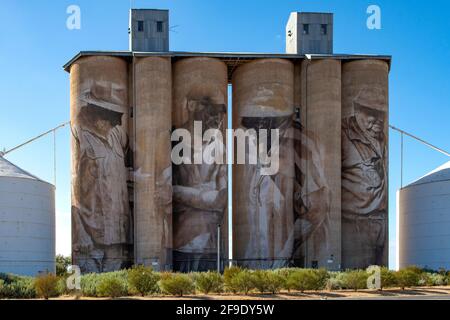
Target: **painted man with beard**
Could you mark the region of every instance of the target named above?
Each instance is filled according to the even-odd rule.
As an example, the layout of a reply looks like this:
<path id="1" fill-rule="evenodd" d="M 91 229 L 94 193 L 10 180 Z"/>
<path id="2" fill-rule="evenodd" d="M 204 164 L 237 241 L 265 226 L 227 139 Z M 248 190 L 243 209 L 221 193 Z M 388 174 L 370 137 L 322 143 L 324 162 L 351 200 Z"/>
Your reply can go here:
<path id="1" fill-rule="evenodd" d="M 173 225 L 174 269 L 178 271 L 203 271 L 217 269 L 217 248 L 218 244 L 217 237 L 217 226 L 223 224 L 227 203 L 227 164 L 212 162 L 207 164 L 204 160 L 202 164 L 182 164 L 174 166 L 173 179 Z M 194 139 L 202 139 L 201 150 L 194 150 L 191 144 L 186 147 L 192 150 L 191 155 L 196 151 L 207 150 L 215 141 L 203 141 L 203 135 L 207 129 L 217 129 L 217 132 L 223 133 L 226 119 L 226 105 L 216 103 L 206 98 L 201 100 L 187 100 L 187 106 L 189 117 L 183 128 L 189 132 Z M 201 121 L 202 127 L 202 136 L 194 137 L 194 121 Z"/>
<path id="2" fill-rule="evenodd" d="M 82 272 L 104 272 L 118 270 L 131 265 L 130 254 L 132 241 L 130 212 L 127 185 L 127 170 L 125 160 L 125 156 L 127 148 L 127 136 L 121 125 L 125 106 L 121 104 L 122 99 L 114 93 L 113 85 L 106 83 L 94 83 L 88 91 L 84 93 L 80 100 L 84 104 L 81 108 L 76 121 L 71 128 L 75 145 L 74 156 L 77 160 L 72 187 L 73 192 L 72 211 L 73 245 L 73 263 L 80 266 Z"/>
<path id="3" fill-rule="evenodd" d="M 342 229 L 343 252 L 342 261 L 344 268 L 362 268 L 372 265 L 387 265 L 387 172 L 386 163 L 387 159 L 385 126 L 386 116 L 386 103 L 383 98 L 385 94 L 376 88 L 366 88 L 360 92 L 353 102 L 354 113 L 349 117 L 343 119 L 342 126 Z"/>

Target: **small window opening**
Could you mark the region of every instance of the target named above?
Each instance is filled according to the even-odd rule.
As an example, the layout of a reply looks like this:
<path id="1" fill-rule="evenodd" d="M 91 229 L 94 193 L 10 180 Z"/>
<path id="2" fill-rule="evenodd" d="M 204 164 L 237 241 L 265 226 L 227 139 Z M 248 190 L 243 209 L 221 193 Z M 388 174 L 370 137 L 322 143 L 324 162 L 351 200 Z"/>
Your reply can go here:
<path id="1" fill-rule="evenodd" d="M 303 34 L 307 35 L 308 33 L 309 35 L 309 24 L 303 24 Z"/>
<path id="2" fill-rule="evenodd" d="M 323 35 L 327 35 L 327 24 L 321 24 L 321 34 Z"/>
<path id="3" fill-rule="evenodd" d="M 163 22 L 161 21 L 157 21 L 157 32 L 163 32 Z"/>
<path id="4" fill-rule="evenodd" d="M 138 32 L 143 32 L 144 30 L 144 21 L 138 21 Z"/>

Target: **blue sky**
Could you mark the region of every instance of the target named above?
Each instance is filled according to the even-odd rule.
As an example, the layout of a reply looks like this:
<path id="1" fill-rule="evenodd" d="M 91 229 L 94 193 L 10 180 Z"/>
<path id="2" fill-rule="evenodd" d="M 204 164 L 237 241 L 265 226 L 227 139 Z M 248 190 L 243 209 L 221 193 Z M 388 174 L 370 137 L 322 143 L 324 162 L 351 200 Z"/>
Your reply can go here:
<path id="1" fill-rule="evenodd" d="M 132 7 L 170 9 L 171 26 L 178 25 L 171 34 L 170 49 L 176 51 L 217 51 L 284 52 L 284 26 L 291 11 L 322 11 L 334 13 L 334 53 L 388 54 L 394 56 L 390 77 L 390 123 L 450 151 L 450 144 L 447 126 L 450 115 L 450 82 L 448 76 L 450 69 L 450 18 L 450 2 L 444 0 L 428 1 L 372 0 L 331 0 L 327 1 L 313 0 L 213 0 L 135 1 Z M 9 148 L 26 140 L 69 119 L 69 78 L 61 66 L 80 50 L 128 50 L 128 18 L 129 0 L 94 0 L 22 1 L 2 0 L 0 14 L 0 148 Z M 57 253 L 70 254 L 70 138 L 68 128 L 57 133 Z M 53 138 L 49 136 L 10 154 L 7 158 L 27 170 L 49 181 L 53 181 Z M 405 154 L 404 181 L 408 183 L 447 161 L 446 157 L 411 140 L 405 139 Z M 391 130 L 390 141 L 390 266 L 395 267 L 395 192 L 400 186 L 400 137 Z M 381 7 L 382 30 L 369 30 L 366 26 L 366 9 L 371 3 Z M 81 30 L 67 30 L 66 25 L 66 9 L 71 3 L 81 7 Z"/>

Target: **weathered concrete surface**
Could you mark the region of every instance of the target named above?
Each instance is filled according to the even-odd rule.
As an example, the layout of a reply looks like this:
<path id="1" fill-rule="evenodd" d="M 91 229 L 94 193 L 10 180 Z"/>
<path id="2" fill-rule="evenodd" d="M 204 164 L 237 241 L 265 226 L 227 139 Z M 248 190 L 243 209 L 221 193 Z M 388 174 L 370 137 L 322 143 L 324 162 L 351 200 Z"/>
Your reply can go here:
<path id="1" fill-rule="evenodd" d="M 341 141 L 340 133 L 341 127 L 341 61 L 328 59 L 327 60 L 303 61 L 301 68 L 301 96 L 300 125 L 297 120 L 295 126 L 295 161 L 296 171 L 294 205 L 295 221 L 295 249 L 294 260 L 297 265 L 307 267 L 325 267 L 331 269 L 338 269 L 340 265 L 341 247 Z"/>
<path id="2" fill-rule="evenodd" d="M 233 129 L 252 129 L 257 133 L 264 129 L 279 129 L 279 171 L 272 175 L 262 175 L 263 166 L 259 160 L 256 164 L 251 164 L 248 157 L 245 164 L 233 164 L 233 258 L 240 265 L 252 268 L 273 268 L 287 266 L 292 256 L 294 238 L 293 193 L 294 165 L 293 140 L 289 136 L 294 108 L 294 65 L 287 60 L 275 59 L 263 59 L 247 63 L 237 68 L 233 75 L 232 81 L 233 87 Z M 247 150 L 258 142 L 255 140 L 249 142 Z"/>
<path id="3" fill-rule="evenodd" d="M 135 263 L 150 266 L 158 270 L 168 270 L 172 268 L 172 181 L 171 144 L 170 137 L 171 133 L 172 99 L 172 77 L 171 62 L 169 58 L 157 57 L 136 58 L 134 69 L 135 93 L 135 111 L 134 115 L 136 140 L 134 163 L 135 197 L 134 213 L 135 217 Z"/>
<path id="4" fill-rule="evenodd" d="M 80 266 L 82 272 L 103 272 L 115 270 L 132 265 L 132 225 L 127 186 L 128 166 L 127 160 L 128 144 L 127 128 L 128 116 L 128 86 L 127 63 L 120 58 L 104 56 L 82 57 L 71 66 L 71 108 L 72 142 L 72 252 L 73 264 Z"/>
<path id="5" fill-rule="evenodd" d="M 388 153 L 388 76 L 389 68 L 387 63 L 379 60 L 370 59 L 348 62 L 343 64 L 342 77 L 342 268 L 362 268 L 372 265 L 386 265 L 388 260 L 388 169 L 387 165 Z"/>
<path id="6" fill-rule="evenodd" d="M 175 129 L 186 129 L 191 135 L 193 143 L 187 144 L 187 149 L 193 154 L 190 158 L 192 164 L 184 164 L 174 165 L 173 182 L 173 218 L 174 268 L 181 271 L 197 271 L 215 269 L 217 265 L 217 225 L 221 225 L 221 246 L 222 258 L 227 259 L 228 255 L 227 245 L 228 241 L 227 198 L 228 191 L 227 184 L 227 167 L 224 154 L 222 163 L 194 163 L 194 152 L 213 146 L 213 141 L 202 141 L 202 135 L 209 129 L 218 129 L 215 133 L 224 136 L 227 122 L 227 66 L 218 59 L 208 58 L 189 58 L 176 61 L 173 66 L 173 98 L 172 121 Z M 194 130 L 194 121 L 201 121 L 202 129 L 196 137 Z M 201 143 L 194 148 L 195 139 Z"/>

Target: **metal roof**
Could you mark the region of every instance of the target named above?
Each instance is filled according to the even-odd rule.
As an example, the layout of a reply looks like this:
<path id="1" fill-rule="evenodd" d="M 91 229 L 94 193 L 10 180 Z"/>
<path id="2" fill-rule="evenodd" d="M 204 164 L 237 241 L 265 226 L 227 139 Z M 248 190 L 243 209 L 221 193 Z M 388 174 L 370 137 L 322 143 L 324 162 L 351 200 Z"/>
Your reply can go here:
<path id="1" fill-rule="evenodd" d="M 13 164 L 6 159 L 1 156 L 0 157 L 0 177 L 5 177 L 24 178 L 44 182 L 46 182 L 31 174 L 17 166 Z"/>
<path id="2" fill-rule="evenodd" d="M 65 64 L 63 67 L 65 71 L 70 72 L 70 68 L 72 64 L 82 57 L 89 56 L 98 56 L 102 55 L 123 57 L 130 60 L 133 56 L 137 57 L 160 56 L 170 57 L 174 59 L 190 57 L 211 57 L 223 60 L 228 65 L 229 78 L 236 67 L 248 61 L 263 58 L 275 58 L 288 59 L 294 61 L 306 59 L 328 59 L 349 60 L 372 59 L 377 59 L 387 61 L 390 67 L 392 57 L 389 55 L 352 54 L 310 54 L 306 55 L 279 53 L 256 53 L 234 52 L 183 52 L 179 51 L 159 52 L 143 52 L 121 51 L 81 51 Z"/>
<path id="3" fill-rule="evenodd" d="M 406 186 L 404 188 L 430 183 L 446 181 L 450 181 L 450 161 L 433 170 L 417 180 Z"/>

